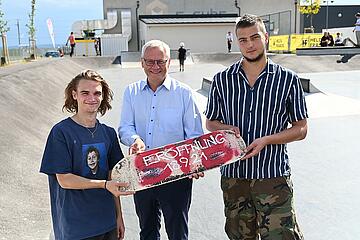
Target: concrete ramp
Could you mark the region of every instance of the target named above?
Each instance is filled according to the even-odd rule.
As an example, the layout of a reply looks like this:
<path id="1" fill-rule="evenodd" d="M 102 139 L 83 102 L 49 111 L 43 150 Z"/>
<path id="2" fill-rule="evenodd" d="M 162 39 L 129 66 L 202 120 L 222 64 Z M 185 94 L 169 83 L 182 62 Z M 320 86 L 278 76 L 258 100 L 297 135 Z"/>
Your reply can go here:
<path id="1" fill-rule="evenodd" d="M 310 78 L 304 78 L 300 77 L 300 82 L 303 88 L 303 91 L 306 93 L 316 93 L 321 92 L 319 89 L 312 84 Z M 203 77 L 201 88 L 201 92 L 205 95 L 207 96 L 208 94 L 213 80 L 209 77 Z"/>
<path id="2" fill-rule="evenodd" d="M 100 69 L 112 67 L 115 67 L 111 64 L 115 64 L 115 65 L 119 64 L 118 60 L 118 56 L 94 56 L 92 57 L 75 57 L 68 59 L 69 58 L 64 59 L 67 61 L 71 61 L 79 65 L 90 68 L 95 70 Z"/>
<path id="3" fill-rule="evenodd" d="M 107 80 L 114 92 L 113 110 L 100 120 L 114 127 L 118 126 L 123 93 L 125 86 L 145 76 L 140 66 L 132 68 L 114 67 L 110 59 L 96 57 L 92 58 L 69 58 L 45 59 L 25 64 L 19 64 L 0 68 L 0 99 L 1 103 L 0 146 L 2 166 L 0 170 L 0 239 L 49 239 L 51 227 L 50 208 L 47 177 L 38 173 L 45 141 L 51 126 L 69 114 L 61 112 L 64 88 L 71 78 L 84 69 L 98 70 Z M 298 72 L 300 77 L 311 79 L 311 83 L 322 92 L 306 94 L 306 98 L 309 112 L 309 132 L 306 140 L 289 144 L 295 191 L 296 207 L 300 224 L 307 239 L 322 240 L 351 240 L 360 235 L 357 220 L 359 213 L 360 197 L 357 184 L 360 180 L 358 172 L 360 150 L 358 144 L 360 113 L 360 83 L 359 56 L 353 57 L 347 64 L 336 64 L 337 56 L 297 57 L 293 55 L 271 55 L 274 61 Z M 190 239 L 202 240 L 225 239 L 222 195 L 219 185 L 219 170 L 214 170 L 201 179 L 194 182 L 193 199 L 189 217 Z M 170 66 L 170 75 L 195 89 L 200 89 L 203 77 L 209 76 L 210 81 L 214 74 L 230 65 L 232 60 L 228 57 L 221 62 L 197 63 L 185 66 L 185 72 L 179 72 L 177 66 Z M 130 240 L 138 239 L 139 226 L 131 196 L 122 198 L 126 232 L 125 239 Z M 201 113 L 206 109 L 207 95 L 199 90 L 196 99 Z M 215 59 L 219 56 L 205 56 L 209 59 Z M 164 226 L 161 239 L 165 239 Z"/>
<path id="4" fill-rule="evenodd" d="M 350 71 L 356 69 L 360 69 L 360 55 L 355 55 L 350 57 L 344 56 L 331 55 L 325 56 L 297 56 L 294 54 L 278 54 L 268 53 L 269 58 L 273 60 L 274 62 L 290 69 L 298 73 L 320 72 L 333 71 Z M 238 51 L 233 53 L 204 53 L 198 54 L 192 53 L 191 55 L 195 64 L 198 63 L 217 63 L 221 64 L 225 66 L 229 66 L 233 63 L 241 59 L 242 55 Z"/>
<path id="5" fill-rule="evenodd" d="M 240 59 L 242 55 L 241 54 L 240 52 L 234 52 L 232 53 L 193 53 L 191 54 L 194 63 L 214 63 L 214 62 L 218 63 L 222 63 L 225 65 L 229 65 L 234 62 Z"/>

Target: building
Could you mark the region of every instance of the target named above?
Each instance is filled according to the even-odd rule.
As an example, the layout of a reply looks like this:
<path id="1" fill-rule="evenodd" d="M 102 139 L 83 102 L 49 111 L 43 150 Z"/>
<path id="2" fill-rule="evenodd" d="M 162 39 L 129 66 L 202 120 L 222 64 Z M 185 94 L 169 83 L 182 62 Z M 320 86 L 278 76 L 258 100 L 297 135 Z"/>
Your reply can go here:
<path id="1" fill-rule="evenodd" d="M 117 11 L 118 21 L 115 27 L 105 30 L 104 34 L 122 34 L 128 36 L 128 47 L 129 51 L 139 51 L 144 43 L 151 39 L 157 38 L 169 43 L 171 49 L 177 49 L 180 42 L 185 42 L 187 48 L 194 52 L 227 52 L 225 38 L 226 34 L 229 30 L 233 31 L 237 16 L 245 13 L 249 13 L 261 16 L 265 20 L 267 28 L 270 34 L 289 34 L 293 32 L 299 32 L 300 27 L 298 23 L 301 19 L 297 11 L 297 2 L 293 0 L 254 0 L 250 1 L 238 0 L 224 0 L 220 1 L 216 0 L 103 0 L 103 8 L 105 19 L 109 12 Z M 233 43 L 235 52 L 238 45 Z"/>
<path id="2" fill-rule="evenodd" d="M 319 13 L 315 15 L 313 15 L 312 24 L 314 28 L 314 33 L 321 33 L 324 29 L 328 29 L 349 27 L 353 27 L 355 22 L 356 22 L 355 15 L 358 12 L 360 12 L 360 5 L 332 5 L 334 1 L 321 1 L 322 3 Z M 303 32 L 304 27 L 309 29 L 310 25 L 310 16 L 302 16 L 300 22 L 301 20 L 301 26 L 303 26 L 299 32 Z"/>

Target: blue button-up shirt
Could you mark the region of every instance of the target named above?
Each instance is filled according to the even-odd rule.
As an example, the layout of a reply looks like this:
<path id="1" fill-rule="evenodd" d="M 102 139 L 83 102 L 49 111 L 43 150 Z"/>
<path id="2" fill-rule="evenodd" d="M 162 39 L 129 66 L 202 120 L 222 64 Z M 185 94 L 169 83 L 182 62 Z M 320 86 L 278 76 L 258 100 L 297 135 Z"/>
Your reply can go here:
<path id="1" fill-rule="evenodd" d="M 125 90 L 124 94 L 120 125 L 118 130 L 120 139 L 123 144 L 130 146 L 136 138 L 140 137 L 144 142 L 147 150 L 187 139 L 196 137 L 203 134 L 201 118 L 199 111 L 194 101 L 194 97 L 190 88 L 184 84 L 168 76 L 163 83 L 155 92 L 151 89 L 146 80 L 142 80 L 129 85 Z"/>
<path id="2" fill-rule="evenodd" d="M 238 126 L 243 138 L 247 145 L 251 144 L 255 139 L 284 131 L 291 123 L 308 118 L 304 94 L 298 76 L 293 72 L 275 63 L 268 59 L 267 65 L 258 77 L 252 88 L 242 68 L 241 60 L 237 62 L 225 70 L 215 75 L 213 81 L 209 94 L 207 107 L 205 115 L 210 120 L 217 120 L 229 125 Z M 265 146 L 258 155 L 246 160 L 242 160 L 222 167 L 221 170 L 222 175 L 228 177 L 252 179 L 272 178 L 282 176 L 290 175 L 290 167 L 286 144 L 275 144 Z"/>

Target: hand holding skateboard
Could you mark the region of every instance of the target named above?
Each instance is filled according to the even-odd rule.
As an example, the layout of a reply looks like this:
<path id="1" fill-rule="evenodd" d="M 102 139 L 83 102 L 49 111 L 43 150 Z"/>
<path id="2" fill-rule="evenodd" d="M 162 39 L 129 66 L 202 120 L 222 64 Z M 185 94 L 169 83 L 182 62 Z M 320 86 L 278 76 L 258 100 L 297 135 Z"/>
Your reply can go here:
<path id="1" fill-rule="evenodd" d="M 167 145 L 159 148 L 153 149 L 128 156 L 118 162 L 112 172 L 112 178 L 120 182 L 128 182 L 130 185 L 126 187 L 126 191 L 138 191 L 174 181 L 190 176 L 197 177 L 201 176 L 204 171 L 218 167 L 223 165 L 232 163 L 241 159 L 245 156 L 245 150 L 246 146 L 242 138 L 233 131 L 225 130 L 219 130 L 198 137 Z"/>

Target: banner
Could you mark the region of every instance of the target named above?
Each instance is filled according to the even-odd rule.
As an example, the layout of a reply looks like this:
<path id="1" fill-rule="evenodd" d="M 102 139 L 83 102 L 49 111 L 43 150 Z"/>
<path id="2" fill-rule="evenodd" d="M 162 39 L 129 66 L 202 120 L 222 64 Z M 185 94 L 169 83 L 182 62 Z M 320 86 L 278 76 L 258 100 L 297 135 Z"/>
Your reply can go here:
<path id="1" fill-rule="evenodd" d="M 55 38 L 54 33 L 53 26 L 52 22 L 50 18 L 48 18 L 46 22 L 47 22 L 47 25 L 48 29 L 51 39 L 53 47 L 54 49 L 55 47 Z"/>
<path id="2" fill-rule="evenodd" d="M 320 46 L 320 43 L 321 37 L 324 35 L 320 34 L 293 34 L 291 35 L 290 44 L 290 51 L 292 52 L 296 51 L 296 48 L 307 48 Z"/>
<path id="3" fill-rule="evenodd" d="M 314 4 L 320 4 L 320 0 L 300 0 L 298 2 L 300 7 L 301 6 L 310 6 Z"/>
<path id="4" fill-rule="evenodd" d="M 274 36 L 270 36 L 269 41 L 269 51 L 288 51 L 289 49 L 289 45 L 288 43 L 289 39 L 289 35 L 278 35 Z"/>

